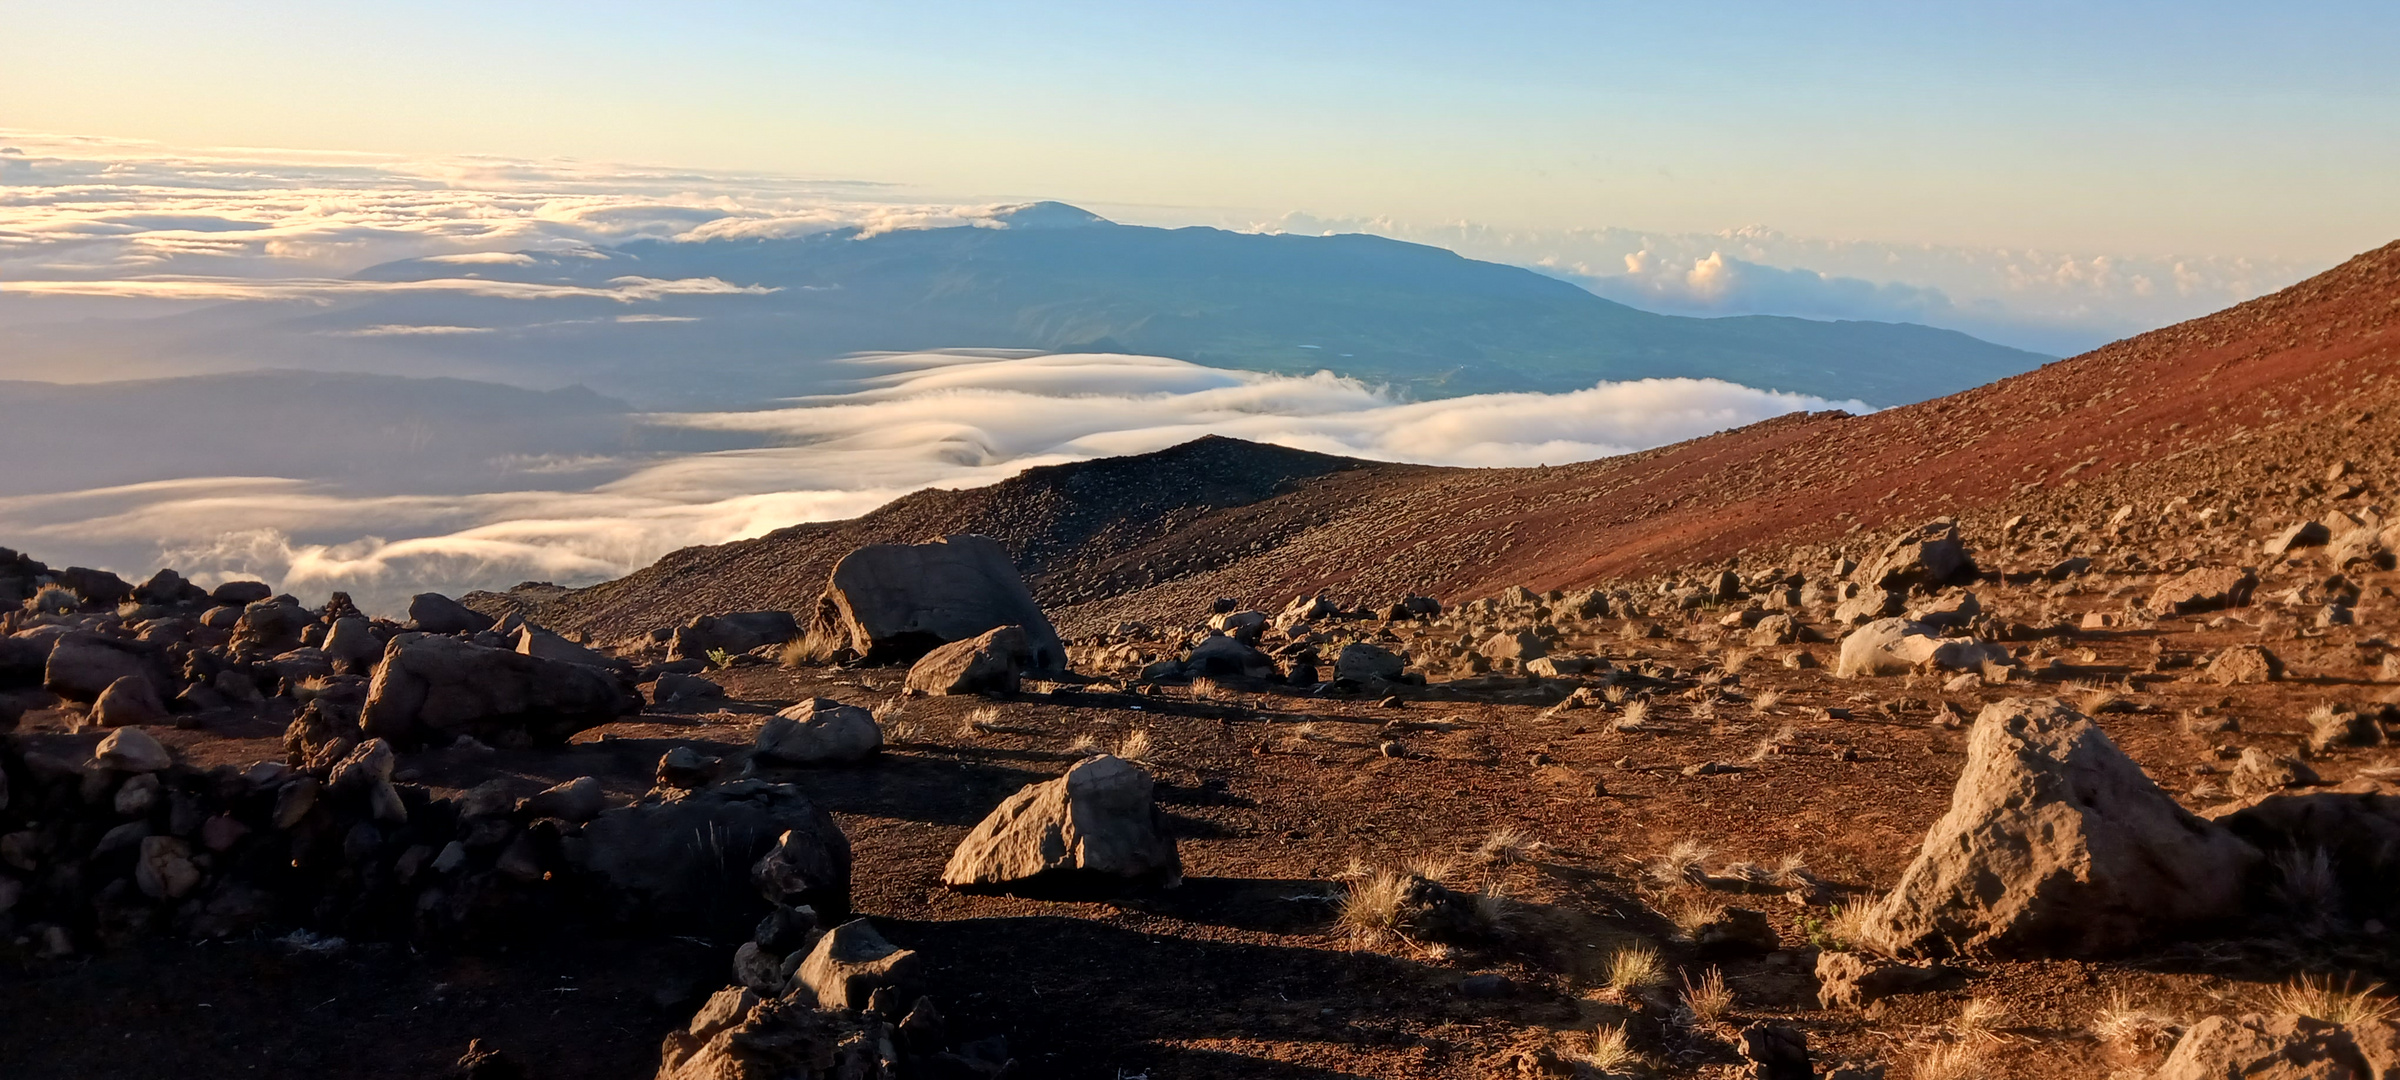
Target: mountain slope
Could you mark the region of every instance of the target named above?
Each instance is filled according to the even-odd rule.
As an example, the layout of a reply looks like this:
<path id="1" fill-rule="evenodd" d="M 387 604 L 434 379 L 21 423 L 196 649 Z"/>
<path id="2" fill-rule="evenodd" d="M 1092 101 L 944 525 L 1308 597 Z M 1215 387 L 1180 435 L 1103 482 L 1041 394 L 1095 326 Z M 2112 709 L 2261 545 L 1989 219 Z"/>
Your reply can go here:
<path id="1" fill-rule="evenodd" d="M 1183 620 L 1214 595 L 1271 605 L 1322 587 L 1361 602 L 1418 590 L 1456 601 L 1520 583 L 1541 590 L 1712 564 L 1729 557 L 1785 558 L 1793 545 L 1865 545 L 1877 530 L 1942 514 L 1959 514 L 1990 536 L 2001 517 L 2028 513 L 2052 551 L 2072 551 L 2126 504 L 2143 516 L 2209 510 L 2231 537 L 2273 522 L 2227 521 L 2227 510 L 2300 516 L 2379 497 L 2400 446 L 2400 244 L 2392 244 L 2268 297 L 1950 397 L 1860 417 L 1837 413 L 1794 415 L 1642 453 L 1564 467 L 1473 471 L 1344 461 L 1211 439 L 1151 455 L 1051 467 L 981 490 L 920 492 L 855 520 L 801 526 L 741 544 L 685 550 L 620 581 L 565 595 L 541 610 L 556 625 L 610 635 L 633 633 L 713 609 L 810 604 L 832 560 L 860 543 L 918 540 L 938 532 L 986 531 L 1007 543 L 1066 632 L 1091 632 L 1126 617 Z M 1127 500 L 1122 486 L 1146 477 L 1167 501 Z M 2342 461 L 2365 483 L 2318 479 Z"/>
<path id="2" fill-rule="evenodd" d="M 1322 369 L 1407 386 L 1424 395 L 1584 389 L 1601 380 L 1686 376 L 1886 405 L 1934 396 L 2028 369 L 2045 358 L 1948 331 L 1913 325 L 1758 317 L 1703 319 L 1646 314 L 1533 271 L 1467 259 L 1446 250 L 1365 235 L 1299 236 L 1123 226 L 1056 204 L 1036 204 L 1009 217 L 1005 228 L 961 227 L 866 234 L 854 229 L 779 239 L 633 243 L 597 255 L 524 253 L 521 261 L 474 265 L 485 279 L 598 286 L 631 275 L 659 279 L 713 278 L 779 290 L 766 296 L 667 296 L 641 310 L 694 321 L 619 330 L 615 349 L 647 348 L 661 365 L 704 346 L 711 380 L 749 381 L 794 372 L 793 364 L 865 351 L 979 347 L 1141 353 L 1241 369 L 1304 374 Z M 293 321 L 322 337 L 369 326 L 432 320 L 433 300 L 413 296 L 378 299 Z M 527 320 L 521 302 L 447 296 L 439 301 L 439 322 L 472 326 Z M 368 280 L 409 281 L 461 276 L 456 262 L 415 260 L 370 268 Z M 500 337 L 455 335 L 439 342 L 440 350 L 478 355 L 524 344 Z M 609 370 L 594 385 L 641 375 L 629 356 L 587 358 Z"/>

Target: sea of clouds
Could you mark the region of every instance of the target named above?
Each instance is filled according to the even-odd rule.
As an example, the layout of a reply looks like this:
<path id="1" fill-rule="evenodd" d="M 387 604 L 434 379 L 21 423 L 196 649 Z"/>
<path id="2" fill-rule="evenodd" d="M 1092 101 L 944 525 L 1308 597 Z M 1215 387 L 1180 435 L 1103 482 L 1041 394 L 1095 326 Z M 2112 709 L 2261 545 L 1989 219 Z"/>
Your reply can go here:
<path id="1" fill-rule="evenodd" d="M 852 517 L 912 490 L 993 483 L 1031 466 L 1153 451 L 1212 433 L 1361 458 L 1468 466 L 1529 466 L 1591 459 L 1689 438 L 1794 411 L 1867 407 L 1704 380 L 1672 379 L 1606 384 L 1562 394 L 1498 394 L 1415 402 L 1331 373 L 1297 377 L 1222 370 L 1145 356 L 948 352 L 858 358 L 864 388 L 750 411 L 652 415 L 649 424 L 751 434 L 762 446 L 653 460 L 615 481 L 584 489 L 445 494 L 434 476 L 423 494 L 358 496 L 331 484 L 270 477 L 197 478 L 0 499 L 8 543 L 52 562 L 104 566 L 133 577 L 165 564 L 204 582 L 255 576 L 308 598 L 344 589 L 372 610 L 395 611 L 411 593 L 505 587 L 527 579 L 581 585 L 623 575 L 678 547 L 754 537 L 796 522 Z"/>

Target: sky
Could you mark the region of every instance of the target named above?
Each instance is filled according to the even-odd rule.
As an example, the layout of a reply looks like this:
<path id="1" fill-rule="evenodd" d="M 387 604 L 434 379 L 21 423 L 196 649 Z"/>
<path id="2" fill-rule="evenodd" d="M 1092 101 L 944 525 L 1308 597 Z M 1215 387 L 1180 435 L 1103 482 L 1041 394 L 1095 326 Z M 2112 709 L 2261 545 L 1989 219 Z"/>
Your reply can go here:
<path id="1" fill-rule="evenodd" d="M 1138 224 L 1268 221 L 1290 213 L 1425 229 L 1462 223 L 1519 233 L 1611 227 L 1695 235 L 1748 227 L 1849 242 L 2110 253 L 2115 258 L 2199 257 L 2326 264 L 2400 236 L 2400 6 L 2386 3 L 1614 4 L 1582 3 L 548 3 L 9 3 L 0 48 L 0 128 L 193 145 L 584 159 L 851 181 L 964 200 L 1062 199 Z"/>

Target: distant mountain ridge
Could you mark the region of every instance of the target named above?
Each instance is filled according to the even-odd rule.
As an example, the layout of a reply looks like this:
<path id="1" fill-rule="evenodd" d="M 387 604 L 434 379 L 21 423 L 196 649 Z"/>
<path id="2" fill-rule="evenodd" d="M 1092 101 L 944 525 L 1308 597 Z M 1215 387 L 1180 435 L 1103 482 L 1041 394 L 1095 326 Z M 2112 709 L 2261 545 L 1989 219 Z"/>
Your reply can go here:
<path id="1" fill-rule="evenodd" d="M 704 321 L 652 327 L 657 336 L 705 339 L 729 365 L 760 354 L 819 360 L 859 352 L 976 347 L 1139 353 L 1235 369 L 1301 374 L 1326 369 L 1431 396 L 1513 391 L 1568 391 L 1607 381 L 1662 377 L 1713 377 L 1750 386 L 1889 405 L 1938 396 L 2033 368 L 2049 358 L 1926 326 L 1758 316 L 1704 319 L 1646 313 L 1530 270 L 1468 259 L 1447 250 L 1362 234 L 1311 236 L 1120 225 L 1066 204 L 1037 202 L 983 226 L 867 232 L 853 228 L 790 238 L 696 242 L 641 241 L 589 254 L 523 253 L 514 264 L 411 259 L 370 268 L 358 277 L 391 282 L 459 277 L 597 286 L 627 275 L 667 279 L 710 277 L 779 290 L 767 296 L 666 298 L 644 309 Z M 368 302 L 374 320 L 403 320 L 398 300 Z"/>

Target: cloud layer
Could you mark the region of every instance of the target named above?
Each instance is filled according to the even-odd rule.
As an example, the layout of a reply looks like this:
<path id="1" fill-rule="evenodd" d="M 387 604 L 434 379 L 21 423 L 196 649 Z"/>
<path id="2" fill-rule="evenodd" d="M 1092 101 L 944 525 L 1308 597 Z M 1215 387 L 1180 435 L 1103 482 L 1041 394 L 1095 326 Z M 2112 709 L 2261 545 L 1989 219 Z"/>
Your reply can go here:
<path id="1" fill-rule="evenodd" d="M 1364 458 L 1466 466 L 1519 466 L 1590 459 L 1687 438 L 1793 411 L 1865 406 L 1751 389 L 1713 380 L 1643 380 L 1560 394 L 1500 394 L 1411 403 L 1330 373 L 1296 377 L 1225 371 L 1169 359 L 1103 354 L 942 353 L 861 357 L 867 388 L 756 411 L 651 416 L 655 426 L 747 433 L 774 446 L 671 457 L 596 487 L 581 490 L 360 496 L 330 486 L 274 477 L 215 477 L 0 499 L 11 543 L 50 561 L 106 566 L 132 577 L 169 564 L 204 582 L 253 575 L 310 598 L 343 588 L 373 610 L 393 611 L 413 591 L 500 588 L 528 579 L 584 584 L 621 575 L 679 547 L 752 537 L 795 522 L 853 516 L 914 489 L 994 483 L 1027 467 L 1158 449 L 1212 433 Z"/>

